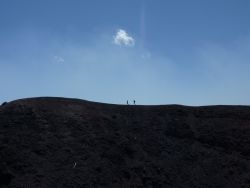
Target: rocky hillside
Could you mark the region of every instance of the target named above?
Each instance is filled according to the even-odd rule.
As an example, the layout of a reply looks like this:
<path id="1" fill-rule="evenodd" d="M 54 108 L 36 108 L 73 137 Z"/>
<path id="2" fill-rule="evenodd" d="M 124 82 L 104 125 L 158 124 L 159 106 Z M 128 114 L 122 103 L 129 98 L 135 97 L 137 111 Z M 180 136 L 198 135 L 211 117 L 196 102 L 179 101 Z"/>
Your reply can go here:
<path id="1" fill-rule="evenodd" d="M 38 188 L 59 188 L 68 187 L 72 188 L 89 187 L 146 187 L 186 187 L 194 188 L 209 187 L 214 188 L 228 187 L 237 188 L 250 187 L 250 106 L 221 106 L 191 107 L 175 105 L 148 106 L 114 105 L 90 102 L 76 99 L 54 98 L 32 98 L 13 101 L 0 106 L 0 187 L 21 188 L 31 187 Z"/>

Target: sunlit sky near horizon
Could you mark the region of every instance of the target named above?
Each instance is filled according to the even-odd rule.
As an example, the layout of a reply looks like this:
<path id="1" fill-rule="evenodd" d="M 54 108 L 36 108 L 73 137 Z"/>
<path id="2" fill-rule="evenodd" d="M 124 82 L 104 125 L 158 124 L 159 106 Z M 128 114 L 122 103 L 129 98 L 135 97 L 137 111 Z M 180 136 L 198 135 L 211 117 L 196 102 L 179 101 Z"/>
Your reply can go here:
<path id="1" fill-rule="evenodd" d="M 0 0 L 0 102 L 9 101 L 21 98 L 45 96 L 52 96 L 78 98 L 94 101 L 109 103 L 125 104 L 127 100 L 136 100 L 138 104 L 165 104 L 206 105 L 227 104 L 250 105 L 250 0 L 244 0 L 138 0 L 15 0 Z"/>

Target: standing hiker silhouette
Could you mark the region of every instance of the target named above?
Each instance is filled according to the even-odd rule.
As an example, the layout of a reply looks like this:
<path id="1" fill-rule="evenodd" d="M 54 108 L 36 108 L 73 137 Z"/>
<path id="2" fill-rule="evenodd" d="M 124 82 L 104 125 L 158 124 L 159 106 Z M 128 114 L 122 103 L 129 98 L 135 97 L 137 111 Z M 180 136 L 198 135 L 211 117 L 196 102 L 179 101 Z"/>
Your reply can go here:
<path id="1" fill-rule="evenodd" d="M 127 101 L 127 105 L 129 105 L 128 99 Z"/>
<path id="2" fill-rule="evenodd" d="M 133 100 L 134 105 L 137 103 L 135 102 L 137 101 Z"/>

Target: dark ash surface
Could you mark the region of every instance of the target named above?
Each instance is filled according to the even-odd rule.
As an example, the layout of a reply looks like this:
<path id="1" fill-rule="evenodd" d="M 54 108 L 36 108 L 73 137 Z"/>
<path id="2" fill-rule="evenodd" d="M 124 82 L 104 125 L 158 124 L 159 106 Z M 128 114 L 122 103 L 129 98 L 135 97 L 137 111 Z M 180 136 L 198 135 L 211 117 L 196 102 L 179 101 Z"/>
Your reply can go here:
<path id="1" fill-rule="evenodd" d="M 191 107 L 175 105 L 149 106 L 114 105 L 90 102 L 76 99 L 54 98 L 46 97 L 17 100 L 0 106 L 0 187 L 20 188 L 33 187 L 38 188 L 49 187 L 53 188 L 72 187 L 166 187 L 190 188 L 207 187 L 215 188 L 228 187 L 237 188 L 250 187 L 250 106 L 221 106 Z"/>

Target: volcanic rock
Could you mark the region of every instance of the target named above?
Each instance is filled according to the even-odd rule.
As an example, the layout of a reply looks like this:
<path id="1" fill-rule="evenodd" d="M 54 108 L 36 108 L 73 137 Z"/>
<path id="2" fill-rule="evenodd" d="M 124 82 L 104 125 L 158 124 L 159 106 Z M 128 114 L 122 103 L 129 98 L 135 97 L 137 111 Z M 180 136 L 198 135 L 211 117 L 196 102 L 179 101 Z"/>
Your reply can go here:
<path id="1" fill-rule="evenodd" d="M 118 105 L 99 103 L 76 99 L 42 97 L 38 98 L 22 99 L 6 103 L 0 107 L 0 187 L 20 188 L 24 187 L 45 188 L 49 187 L 54 188 L 71 187 L 75 188 L 84 187 L 161 187 L 196 188 L 206 187 L 217 188 L 228 187 L 237 188 L 250 187 L 250 106 L 212 106 L 194 107 L 175 105 L 144 106 L 140 105 Z"/>

